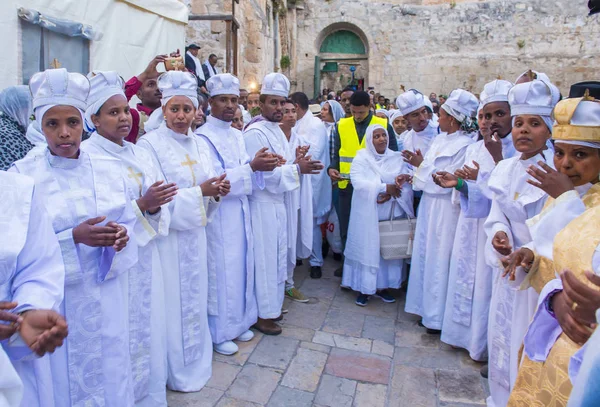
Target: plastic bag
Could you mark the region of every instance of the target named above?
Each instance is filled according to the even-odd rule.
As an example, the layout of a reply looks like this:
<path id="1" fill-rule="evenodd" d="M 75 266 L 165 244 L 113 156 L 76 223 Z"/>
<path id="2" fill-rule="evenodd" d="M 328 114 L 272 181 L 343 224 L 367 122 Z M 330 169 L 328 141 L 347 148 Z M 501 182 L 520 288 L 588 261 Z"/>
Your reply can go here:
<path id="1" fill-rule="evenodd" d="M 332 251 L 335 253 L 341 254 L 343 250 L 341 235 L 340 230 L 340 226 L 337 214 L 335 208 L 332 208 L 329 214 L 327 222 L 325 223 L 326 233 L 326 238 Z"/>

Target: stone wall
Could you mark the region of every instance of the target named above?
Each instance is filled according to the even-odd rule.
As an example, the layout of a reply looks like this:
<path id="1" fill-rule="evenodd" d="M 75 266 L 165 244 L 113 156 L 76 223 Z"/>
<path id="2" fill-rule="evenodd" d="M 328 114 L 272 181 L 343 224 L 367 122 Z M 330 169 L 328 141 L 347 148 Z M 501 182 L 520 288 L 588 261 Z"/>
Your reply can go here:
<path id="1" fill-rule="evenodd" d="M 600 61 L 600 18 L 587 16 L 587 1 L 560 0 L 498 1 L 454 0 L 374 0 L 297 0 L 297 22 L 296 55 L 290 79 L 297 81 L 297 88 L 312 96 L 314 85 L 314 59 L 324 38 L 323 33 L 333 24 L 354 31 L 366 41 L 369 59 L 367 85 L 373 86 L 384 95 L 394 97 L 399 93 L 400 85 L 428 92 L 447 93 L 458 86 L 479 93 L 485 83 L 498 77 L 513 81 L 517 75 L 530 68 L 545 72 L 566 94 L 570 83 L 587 79 L 598 79 L 597 68 Z"/>

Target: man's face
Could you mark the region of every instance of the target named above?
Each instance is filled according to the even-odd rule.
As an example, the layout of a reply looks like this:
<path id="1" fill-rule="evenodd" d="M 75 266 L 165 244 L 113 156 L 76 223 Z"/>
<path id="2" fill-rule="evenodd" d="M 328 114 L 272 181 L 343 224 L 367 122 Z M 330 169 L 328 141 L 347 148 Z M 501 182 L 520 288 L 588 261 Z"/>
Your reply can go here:
<path id="1" fill-rule="evenodd" d="M 190 51 L 190 52 L 193 56 L 197 57 L 199 53 L 199 49 L 193 48 L 188 50 Z"/>
<path id="2" fill-rule="evenodd" d="M 483 112 L 486 122 L 489 126 L 489 130 L 491 134 L 498 133 L 498 136 L 502 138 L 510 134 L 512 129 L 512 120 L 510 106 L 508 102 L 493 102 L 486 104 L 483 108 Z"/>
<path id="3" fill-rule="evenodd" d="M 351 115 L 350 103 L 350 100 L 354 92 L 352 91 L 344 91 L 346 92 L 342 92 L 340 102 L 344 108 L 347 117 Z"/>
<path id="4" fill-rule="evenodd" d="M 407 115 L 407 119 L 410 124 L 411 128 L 418 132 L 425 130 L 429 123 L 430 117 L 429 110 L 425 107 L 416 110 L 412 112 Z"/>
<path id="5" fill-rule="evenodd" d="M 216 65 L 218 60 L 217 57 L 213 57 L 215 56 L 211 57 L 209 61 L 211 65 L 215 66 Z"/>
<path id="6" fill-rule="evenodd" d="M 239 102 L 247 111 L 248 107 L 248 92 L 244 90 L 241 90 L 240 93 Z"/>
<path id="7" fill-rule="evenodd" d="M 274 122 L 281 122 L 283 118 L 284 106 L 285 106 L 286 98 L 278 96 L 267 95 L 264 103 L 260 102 L 259 105 L 262 112 L 262 116 L 269 121 Z"/>
<path id="8" fill-rule="evenodd" d="M 368 116 L 370 112 L 370 108 L 367 106 L 357 106 L 351 105 L 350 109 L 351 111 L 352 116 L 354 119 L 354 121 L 359 123 L 365 120 Z"/>
<path id="9" fill-rule="evenodd" d="M 378 99 L 378 101 L 379 105 L 383 106 L 385 103 L 385 98 L 381 96 Z"/>
<path id="10" fill-rule="evenodd" d="M 235 95 L 219 95 L 208 99 L 211 107 L 211 115 L 220 120 L 227 122 L 231 122 L 233 119 L 236 111 L 239 108 L 238 103 L 238 97 Z"/>
<path id="11" fill-rule="evenodd" d="M 138 98 L 140 99 L 143 105 L 150 108 L 155 109 L 161 106 L 161 99 L 162 95 L 158 87 L 156 78 L 146 79 L 142 85 L 142 86 L 137 93 Z"/>
<path id="12" fill-rule="evenodd" d="M 253 94 L 249 94 L 247 98 L 247 110 L 250 110 L 254 108 L 259 106 L 259 103 L 260 95 L 256 93 L 251 93 Z"/>

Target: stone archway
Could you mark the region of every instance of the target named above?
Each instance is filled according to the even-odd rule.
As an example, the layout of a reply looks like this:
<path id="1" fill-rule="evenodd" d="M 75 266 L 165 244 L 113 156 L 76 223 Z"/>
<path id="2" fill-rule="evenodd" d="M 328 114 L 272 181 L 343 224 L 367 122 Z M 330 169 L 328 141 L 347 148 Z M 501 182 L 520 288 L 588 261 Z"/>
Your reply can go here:
<path id="1" fill-rule="evenodd" d="M 368 75 L 368 66 L 369 44 L 366 36 L 360 28 L 353 24 L 345 22 L 331 24 L 323 30 L 316 39 L 316 47 L 319 51 L 315 59 L 315 98 L 324 88 L 340 90 L 349 85 L 364 88 Z M 353 67 L 355 71 L 351 72 Z"/>

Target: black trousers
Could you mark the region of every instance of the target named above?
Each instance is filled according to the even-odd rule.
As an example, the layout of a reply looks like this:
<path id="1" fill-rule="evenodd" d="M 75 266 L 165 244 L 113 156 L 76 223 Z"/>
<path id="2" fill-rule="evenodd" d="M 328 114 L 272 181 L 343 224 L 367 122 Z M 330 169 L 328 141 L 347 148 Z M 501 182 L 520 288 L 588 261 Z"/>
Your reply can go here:
<path id="1" fill-rule="evenodd" d="M 339 204 L 338 217 L 340 224 L 340 230 L 341 238 L 344 249 L 346 244 L 351 208 L 351 204 L 353 192 L 353 188 L 350 182 L 345 189 L 339 189 Z"/>

